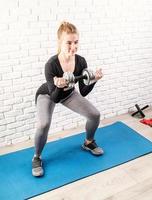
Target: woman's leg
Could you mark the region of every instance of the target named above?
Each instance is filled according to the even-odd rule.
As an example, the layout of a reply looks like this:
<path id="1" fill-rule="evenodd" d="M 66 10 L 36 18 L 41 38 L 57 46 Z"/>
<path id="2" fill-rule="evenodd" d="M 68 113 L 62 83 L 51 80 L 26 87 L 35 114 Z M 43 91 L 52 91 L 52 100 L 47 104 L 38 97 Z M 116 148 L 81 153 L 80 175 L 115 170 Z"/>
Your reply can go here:
<path id="1" fill-rule="evenodd" d="M 47 141 L 47 138 L 50 125 L 53 112 L 55 105 L 56 104 L 52 101 L 51 101 L 49 96 L 47 95 L 39 95 L 37 99 L 37 128 L 35 138 L 35 154 L 32 160 L 32 175 L 35 176 L 43 176 L 44 172 L 42 164 L 42 161 L 40 156 L 45 145 Z"/>
<path id="2" fill-rule="evenodd" d="M 37 101 L 37 128 L 35 138 L 35 154 L 38 158 L 40 156 L 45 145 L 47 141 L 48 133 L 51 122 L 53 112 L 55 105 L 56 104 L 52 101 L 50 99 L 49 95 L 39 95 Z"/>
<path id="3" fill-rule="evenodd" d="M 85 98 L 81 96 L 78 92 L 74 91 L 74 92 L 68 99 L 61 103 L 65 106 L 77 113 L 78 113 L 83 116 L 86 117 L 87 120 L 86 125 L 86 140 L 84 144 L 82 145 L 83 149 L 84 149 L 91 152 L 93 154 L 98 156 L 103 154 L 104 152 L 102 148 L 98 147 L 94 139 L 96 128 L 97 130 L 100 120 L 100 114 L 98 110 Z"/>
<path id="4" fill-rule="evenodd" d="M 90 141 L 94 140 L 94 138 L 95 132 L 99 125 L 100 121 L 100 113 L 87 99 L 82 96 L 76 91 L 74 91 L 74 93 L 66 100 L 62 103 L 65 106 L 77 113 L 78 113 L 83 116 L 86 117 L 87 120 L 86 125 L 86 139 Z"/>

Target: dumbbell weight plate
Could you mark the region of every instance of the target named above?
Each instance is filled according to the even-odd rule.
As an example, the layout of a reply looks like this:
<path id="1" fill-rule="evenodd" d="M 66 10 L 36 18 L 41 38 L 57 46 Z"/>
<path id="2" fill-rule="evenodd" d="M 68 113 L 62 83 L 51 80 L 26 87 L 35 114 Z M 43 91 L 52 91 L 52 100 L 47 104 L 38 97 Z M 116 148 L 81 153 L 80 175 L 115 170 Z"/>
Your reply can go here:
<path id="1" fill-rule="evenodd" d="M 86 78 L 83 79 L 84 84 L 86 85 L 90 85 L 94 83 L 95 81 L 95 77 L 93 71 L 85 69 L 84 69 L 82 73 L 82 75 L 86 77 Z"/>
<path id="2" fill-rule="evenodd" d="M 71 72 L 64 72 L 63 77 L 68 83 L 68 86 L 66 87 L 70 88 L 74 87 L 75 83 L 75 79 L 73 73 Z"/>

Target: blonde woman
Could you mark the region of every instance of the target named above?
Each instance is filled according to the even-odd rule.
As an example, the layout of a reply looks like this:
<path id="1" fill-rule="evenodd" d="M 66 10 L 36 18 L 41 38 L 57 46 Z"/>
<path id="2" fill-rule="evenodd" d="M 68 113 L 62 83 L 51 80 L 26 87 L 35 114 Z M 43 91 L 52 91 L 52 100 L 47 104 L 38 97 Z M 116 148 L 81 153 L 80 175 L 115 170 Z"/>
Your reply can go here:
<path id="1" fill-rule="evenodd" d="M 100 120 L 100 113 L 85 97 L 93 88 L 95 84 L 98 80 L 102 78 L 102 74 L 101 69 L 95 72 L 95 83 L 88 86 L 83 83 L 83 79 L 78 81 L 79 87 L 79 92 L 77 92 L 75 88 L 71 88 L 67 89 L 67 81 L 63 77 L 63 72 L 73 72 L 74 76 L 78 76 L 82 74 L 83 69 L 87 68 L 87 64 L 85 58 L 77 54 L 76 53 L 78 49 L 79 39 L 79 34 L 77 28 L 72 24 L 68 22 L 63 22 L 59 27 L 57 32 L 58 42 L 58 54 L 55 55 L 48 60 L 45 66 L 45 73 L 46 83 L 40 86 L 36 93 L 37 114 L 38 118 L 37 128 L 35 138 L 35 152 L 34 156 L 32 160 L 32 172 L 33 176 L 41 176 L 45 173 L 42 164 L 41 153 L 47 141 L 47 138 L 53 112 L 56 103 L 60 103 L 66 107 L 79 114 L 86 118 L 86 127 L 85 125 L 86 133 L 86 138 L 82 147 L 86 150 L 90 152 L 95 155 L 103 155 L 103 150 L 96 143 L 94 139 L 96 128 L 97 130 Z"/>

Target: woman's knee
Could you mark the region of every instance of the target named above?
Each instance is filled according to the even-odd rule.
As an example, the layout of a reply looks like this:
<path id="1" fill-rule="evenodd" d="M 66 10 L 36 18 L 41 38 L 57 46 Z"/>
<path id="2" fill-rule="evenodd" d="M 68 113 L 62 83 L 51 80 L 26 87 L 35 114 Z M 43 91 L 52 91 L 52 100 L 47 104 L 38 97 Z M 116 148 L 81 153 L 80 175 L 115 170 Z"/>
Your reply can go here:
<path id="1" fill-rule="evenodd" d="M 92 112 L 90 116 L 90 118 L 91 120 L 100 121 L 100 112 L 97 110 L 96 110 Z"/>
<path id="2" fill-rule="evenodd" d="M 38 122 L 37 125 L 37 129 L 39 129 L 44 130 L 49 129 L 50 125 L 50 121 L 44 121 L 42 122 Z"/>

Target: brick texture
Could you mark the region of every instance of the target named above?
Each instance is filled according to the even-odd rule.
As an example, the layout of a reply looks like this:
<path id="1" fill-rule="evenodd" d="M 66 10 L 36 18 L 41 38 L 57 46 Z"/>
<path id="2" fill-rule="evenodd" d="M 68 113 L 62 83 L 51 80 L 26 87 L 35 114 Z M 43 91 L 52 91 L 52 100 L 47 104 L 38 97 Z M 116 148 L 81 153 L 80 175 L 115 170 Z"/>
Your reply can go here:
<path id="1" fill-rule="evenodd" d="M 49 57 L 57 53 L 56 31 L 61 21 L 66 20 L 72 22 L 78 27 L 80 34 L 80 47 L 78 53 L 86 58 L 89 68 L 94 69 L 100 66 L 103 70 L 104 76 L 102 80 L 97 83 L 93 91 L 87 97 L 99 110 L 101 114 L 101 119 L 106 118 L 128 112 L 128 108 L 133 106 L 137 103 L 142 106 L 146 104 L 152 105 L 152 20 L 152 1 L 147 0 L 75 0 L 6 0 L 3 2 L 0 0 L 0 146 L 5 146 L 33 138 L 35 132 L 36 116 L 36 109 L 34 101 L 35 92 L 41 83 L 45 82 L 44 71 L 44 66 Z M 50 133 L 52 133 L 85 124 L 84 118 L 57 104 L 54 113 Z"/>

